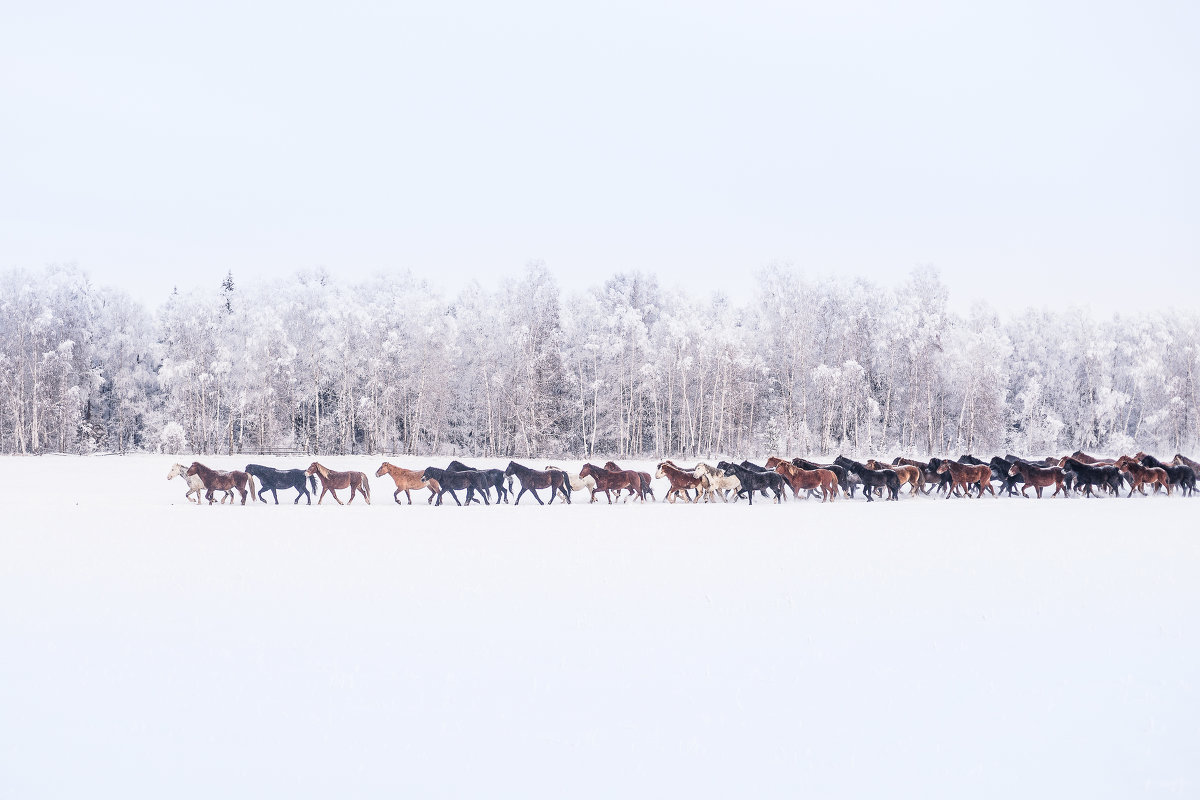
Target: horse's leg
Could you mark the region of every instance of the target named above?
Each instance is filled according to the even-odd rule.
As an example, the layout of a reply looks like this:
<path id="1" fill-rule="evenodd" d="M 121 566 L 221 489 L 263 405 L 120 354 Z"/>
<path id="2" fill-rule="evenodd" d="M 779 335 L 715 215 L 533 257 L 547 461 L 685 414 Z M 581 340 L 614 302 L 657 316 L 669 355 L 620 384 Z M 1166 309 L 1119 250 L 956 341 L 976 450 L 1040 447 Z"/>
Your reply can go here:
<path id="1" fill-rule="evenodd" d="M 513 504 L 515 506 L 519 505 L 520 498 L 527 490 L 527 489 L 523 482 L 520 490 L 517 494 Z"/>
<path id="2" fill-rule="evenodd" d="M 334 488 L 330 485 L 329 491 L 334 500 L 340 504 L 338 505 L 346 505 L 338 497 Z"/>
<path id="3" fill-rule="evenodd" d="M 453 499 L 455 499 L 457 505 L 461 507 L 462 504 L 457 497 L 456 492 L 452 489 L 448 490 L 451 495 Z M 471 492 L 470 486 L 468 488 L 467 497 L 468 503 L 470 502 Z"/>
<path id="4" fill-rule="evenodd" d="M 400 504 L 399 495 L 402 490 L 397 488 L 394 493 L 394 501 L 398 504 Z M 410 502 L 411 504 L 411 499 Z"/>
<path id="5" fill-rule="evenodd" d="M 531 495 L 539 502 L 539 505 L 546 505 L 540 498 L 537 492 L 536 488 L 531 488 L 530 491 Z"/>

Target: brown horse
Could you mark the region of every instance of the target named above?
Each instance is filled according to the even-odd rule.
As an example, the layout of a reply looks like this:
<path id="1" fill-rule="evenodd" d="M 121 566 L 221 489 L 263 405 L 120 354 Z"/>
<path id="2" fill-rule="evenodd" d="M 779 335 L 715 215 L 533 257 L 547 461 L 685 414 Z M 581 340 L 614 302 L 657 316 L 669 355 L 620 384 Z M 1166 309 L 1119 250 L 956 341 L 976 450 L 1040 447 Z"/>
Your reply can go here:
<path id="1" fill-rule="evenodd" d="M 1156 495 L 1161 485 L 1166 490 L 1169 497 L 1171 493 L 1171 485 L 1168 474 L 1165 469 L 1144 466 L 1127 455 L 1123 455 L 1113 465 L 1130 475 L 1131 481 L 1131 487 L 1127 497 L 1131 497 L 1135 490 L 1139 490 L 1142 494 L 1146 496 L 1145 485 L 1153 485 Z"/>
<path id="2" fill-rule="evenodd" d="M 368 479 L 364 473 L 355 471 L 339 472 L 332 471 L 317 462 L 313 462 L 305 472 L 306 476 L 316 475 L 322 483 L 322 491 L 318 501 L 319 505 L 327 490 L 339 504 L 343 504 L 334 490 L 350 488 L 351 496 L 347 502 L 352 503 L 356 492 L 361 493 L 368 505 L 370 502 L 370 492 Z"/>
<path id="3" fill-rule="evenodd" d="M 206 490 L 205 497 L 210 505 L 214 502 L 214 491 L 228 491 L 235 488 L 241 495 L 241 504 L 245 506 L 247 495 L 247 486 L 252 499 L 257 500 L 254 479 L 245 472 L 236 470 L 227 472 L 214 470 L 198 462 L 193 462 L 186 472 L 187 477 L 196 476 L 200 478 Z"/>
<path id="4" fill-rule="evenodd" d="M 994 497 L 996 493 L 991 485 L 991 468 L 988 464 L 968 465 L 947 459 L 942 462 L 938 469 L 939 474 L 950 473 L 952 480 L 952 491 L 957 489 L 961 486 L 965 496 L 970 497 L 969 491 L 972 484 L 979 484 L 978 498 L 982 496 L 985 487 Z M 951 494 L 947 494 L 947 499 L 951 498 Z"/>
<path id="5" fill-rule="evenodd" d="M 1084 464 L 1116 466 L 1116 459 L 1098 458 L 1089 455 L 1080 450 L 1076 450 L 1070 457 Z"/>
<path id="6" fill-rule="evenodd" d="M 412 505 L 411 490 L 417 490 L 423 488 L 428 488 L 431 494 L 426 503 L 431 503 L 440 490 L 440 486 L 436 480 L 422 481 L 422 471 L 399 468 L 387 462 L 383 462 L 375 474 L 377 478 L 382 477 L 385 473 L 391 476 L 397 487 L 394 493 L 394 500 L 399 504 L 398 496 L 402 490 L 408 499 L 408 504 Z"/>
<path id="7" fill-rule="evenodd" d="M 1017 461 L 1009 470 L 1009 476 L 1019 476 L 1025 481 L 1021 491 L 1022 496 L 1028 497 L 1027 491 L 1031 486 L 1035 488 L 1037 497 L 1042 498 L 1042 489 L 1053 484 L 1056 488 L 1051 497 L 1057 496 L 1061 490 L 1064 498 L 1068 497 L 1064 482 L 1064 474 L 1062 469 L 1058 467 L 1052 467 L 1044 468 Z"/>
<path id="8" fill-rule="evenodd" d="M 1171 464 L 1175 466 L 1190 466 L 1196 474 L 1200 477 L 1200 462 L 1195 461 L 1181 454 L 1176 454 Z"/>
<path id="9" fill-rule="evenodd" d="M 503 474 L 507 477 L 516 476 L 521 484 L 521 489 L 514 501 L 514 506 L 519 504 L 520 497 L 528 491 L 540 505 L 545 505 L 535 490 L 550 488 L 550 505 L 560 492 L 567 502 L 571 504 L 571 484 L 569 475 L 565 471 L 557 470 L 537 470 L 526 467 L 511 460 Z"/>
<path id="10" fill-rule="evenodd" d="M 822 494 L 822 502 L 829 502 L 835 500 L 838 489 L 837 475 L 826 469 L 808 470 L 781 459 L 774 459 L 776 463 L 773 469 L 786 480 L 793 490 L 794 497 L 798 497 L 799 490 L 813 490 L 819 488 Z M 766 464 L 771 465 L 771 458 Z"/>
<path id="11" fill-rule="evenodd" d="M 631 487 L 630 494 L 638 493 L 643 501 L 645 501 L 645 494 L 649 493 L 652 499 L 656 499 L 652 487 L 650 474 L 646 472 L 636 472 L 640 479 L 640 489 L 636 491 Z M 615 462 L 609 461 L 605 463 L 604 468 L 613 471 L 630 471 L 621 469 Z"/>
<path id="12" fill-rule="evenodd" d="M 683 496 L 687 502 L 696 502 L 686 492 L 690 489 L 696 489 L 698 498 L 702 480 L 691 473 L 683 470 L 668 461 L 664 461 L 658 465 L 656 477 L 669 480 L 670 486 L 664 498 L 673 504 L 678 496 Z"/>
<path id="13" fill-rule="evenodd" d="M 890 469 L 896 472 L 900 480 L 901 486 L 907 483 L 910 487 L 910 495 L 923 490 L 924 484 L 924 473 L 919 467 L 905 464 L 888 464 L 872 459 L 864 463 L 866 467 L 873 470 Z"/>
<path id="14" fill-rule="evenodd" d="M 603 491 L 611 505 L 612 501 L 610 491 L 616 490 L 619 499 L 622 489 L 629 488 L 640 494 L 641 476 L 636 471 L 612 471 L 586 462 L 579 473 L 581 478 L 591 477 L 595 482 L 595 486 L 591 490 L 591 496 L 594 501 L 596 491 Z"/>

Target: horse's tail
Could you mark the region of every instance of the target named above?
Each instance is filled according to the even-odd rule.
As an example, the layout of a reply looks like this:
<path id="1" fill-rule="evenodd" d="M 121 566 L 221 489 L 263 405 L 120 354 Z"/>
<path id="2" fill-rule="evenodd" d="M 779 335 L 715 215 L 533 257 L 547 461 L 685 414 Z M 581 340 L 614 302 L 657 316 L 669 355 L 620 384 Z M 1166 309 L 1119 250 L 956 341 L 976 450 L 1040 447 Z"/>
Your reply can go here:
<path id="1" fill-rule="evenodd" d="M 252 502 L 253 501 L 257 501 L 256 485 L 254 475 L 247 473 L 248 482 L 248 486 Z"/>
<path id="2" fill-rule="evenodd" d="M 369 481 L 366 473 L 363 473 L 361 489 L 366 496 L 367 500 L 370 501 L 370 490 Z"/>
<path id="3" fill-rule="evenodd" d="M 315 493 L 317 489 L 317 480 L 315 474 L 310 474 L 308 477 L 312 493 Z"/>

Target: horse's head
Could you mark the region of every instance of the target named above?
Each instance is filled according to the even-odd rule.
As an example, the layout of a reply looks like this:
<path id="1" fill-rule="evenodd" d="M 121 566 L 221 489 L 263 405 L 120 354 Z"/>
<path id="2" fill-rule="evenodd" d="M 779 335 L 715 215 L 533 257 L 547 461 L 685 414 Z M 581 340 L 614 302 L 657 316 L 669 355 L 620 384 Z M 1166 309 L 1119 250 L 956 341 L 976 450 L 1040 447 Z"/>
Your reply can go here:
<path id="1" fill-rule="evenodd" d="M 667 477 L 664 467 L 665 467 L 665 462 L 659 464 L 654 477 L 662 479 Z"/>
<path id="2" fill-rule="evenodd" d="M 721 469 L 724 475 L 729 476 L 736 474 L 737 468 L 735 465 L 725 461 L 722 461 L 717 464 L 718 469 Z"/>
<path id="3" fill-rule="evenodd" d="M 937 474 L 942 474 L 948 472 L 950 468 L 950 460 L 945 460 L 941 461 L 937 469 Z"/>
<path id="4" fill-rule="evenodd" d="M 423 471 L 420 479 L 424 482 L 432 479 L 436 479 L 438 476 L 431 474 L 432 468 L 427 467 Z"/>
<path id="5" fill-rule="evenodd" d="M 766 467 L 771 470 L 774 470 L 778 464 L 783 463 L 784 460 L 778 457 L 772 456 L 766 460 Z"/>
<path id="6" fill-rule="evenodd" d="M 186 468 L 179 464 L 173 464 L 167 476 L 167 480 L 170 480 L 174 478 L 185 474 Z"/>
<path id="7" fill-rule="evenodd" d="M 865 466 L 869 469 L 876 470 L 881 468 L 881 465 L 874 459 L 869 459 L 865 462 Z"/>
<path id="8" fill-rule="evenodd" d="M 1019 472 L 1021 466 L 1019 462 L 1014 462 L 1010 468 L 1007 474 L 1010 476 L 1016 476 Z"/>
<path id="9" fill-rule="evenodd" d="M 314 461 L 310 465 L 306 470 L 305 473 L 306 476 L 311 476 L 319 471 L 319 463 Z"/>
<path id="10" fill-rule="evenodd" d="M 518 470 L 518 466 L 515 461 L 510 461 L 505 470 L 504 474 L 506 477 L 514 475 Z"/>
<path id="11" fill-rule="evenodd" d="M 377 478 L 381 477 L 387 472 L 389 467 L 391 467 L 390 463 L 386 462 L 383 462 L 375 474 Z"/>
<path id="12" fill-rule="evenodd" d="M 199 462 L 193 462 L 187 469 L 185 474 L 188 476 L 192 476 L 197 474 L 201 466 Z"/>

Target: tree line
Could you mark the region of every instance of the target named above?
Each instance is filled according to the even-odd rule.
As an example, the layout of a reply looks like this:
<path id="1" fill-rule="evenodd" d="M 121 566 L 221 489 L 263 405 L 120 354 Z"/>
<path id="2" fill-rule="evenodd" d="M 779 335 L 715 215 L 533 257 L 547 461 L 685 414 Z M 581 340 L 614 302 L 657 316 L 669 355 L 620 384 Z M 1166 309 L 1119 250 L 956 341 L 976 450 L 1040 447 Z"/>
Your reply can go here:
<path id="1" fill-rule="evenodd" d="M 0 275 L 0 446 L 7 453 L 156 451 L 218 454 L 293 449 L 315 454 L 388 453 L 584 458 L 597 454 L 631 457 L 788 453 L 911 454 L 1009 450 L 1029 454 L 1065 451 L 1191 450 L 1200 439 L 1200 314 L 1176 310 L 1099 319 L 1083 309 L 1029 310 L 1004 318 L 983 304 L 962 315 L 948 309 L 948 292 L 934 270 L 916 270 L 894 287 L 859 279 L 816 280 L 783 266 L 760 271 L 754 298 L 738 304 L 721 293 L 665 288 L 651 274 L 622 272 L 583 291 L 563 295 L 545 264 L 533 263 L 489 292 L 473 281 L 450 297 L 408 273 L 343 284 L 325 270 L 300 271 L 289 280 L 243 287 L 231 275 L 212 289 L 172 294 L 152 310 L 115 287 L 97 286 L 77 267 L 8 271 Z"/>

